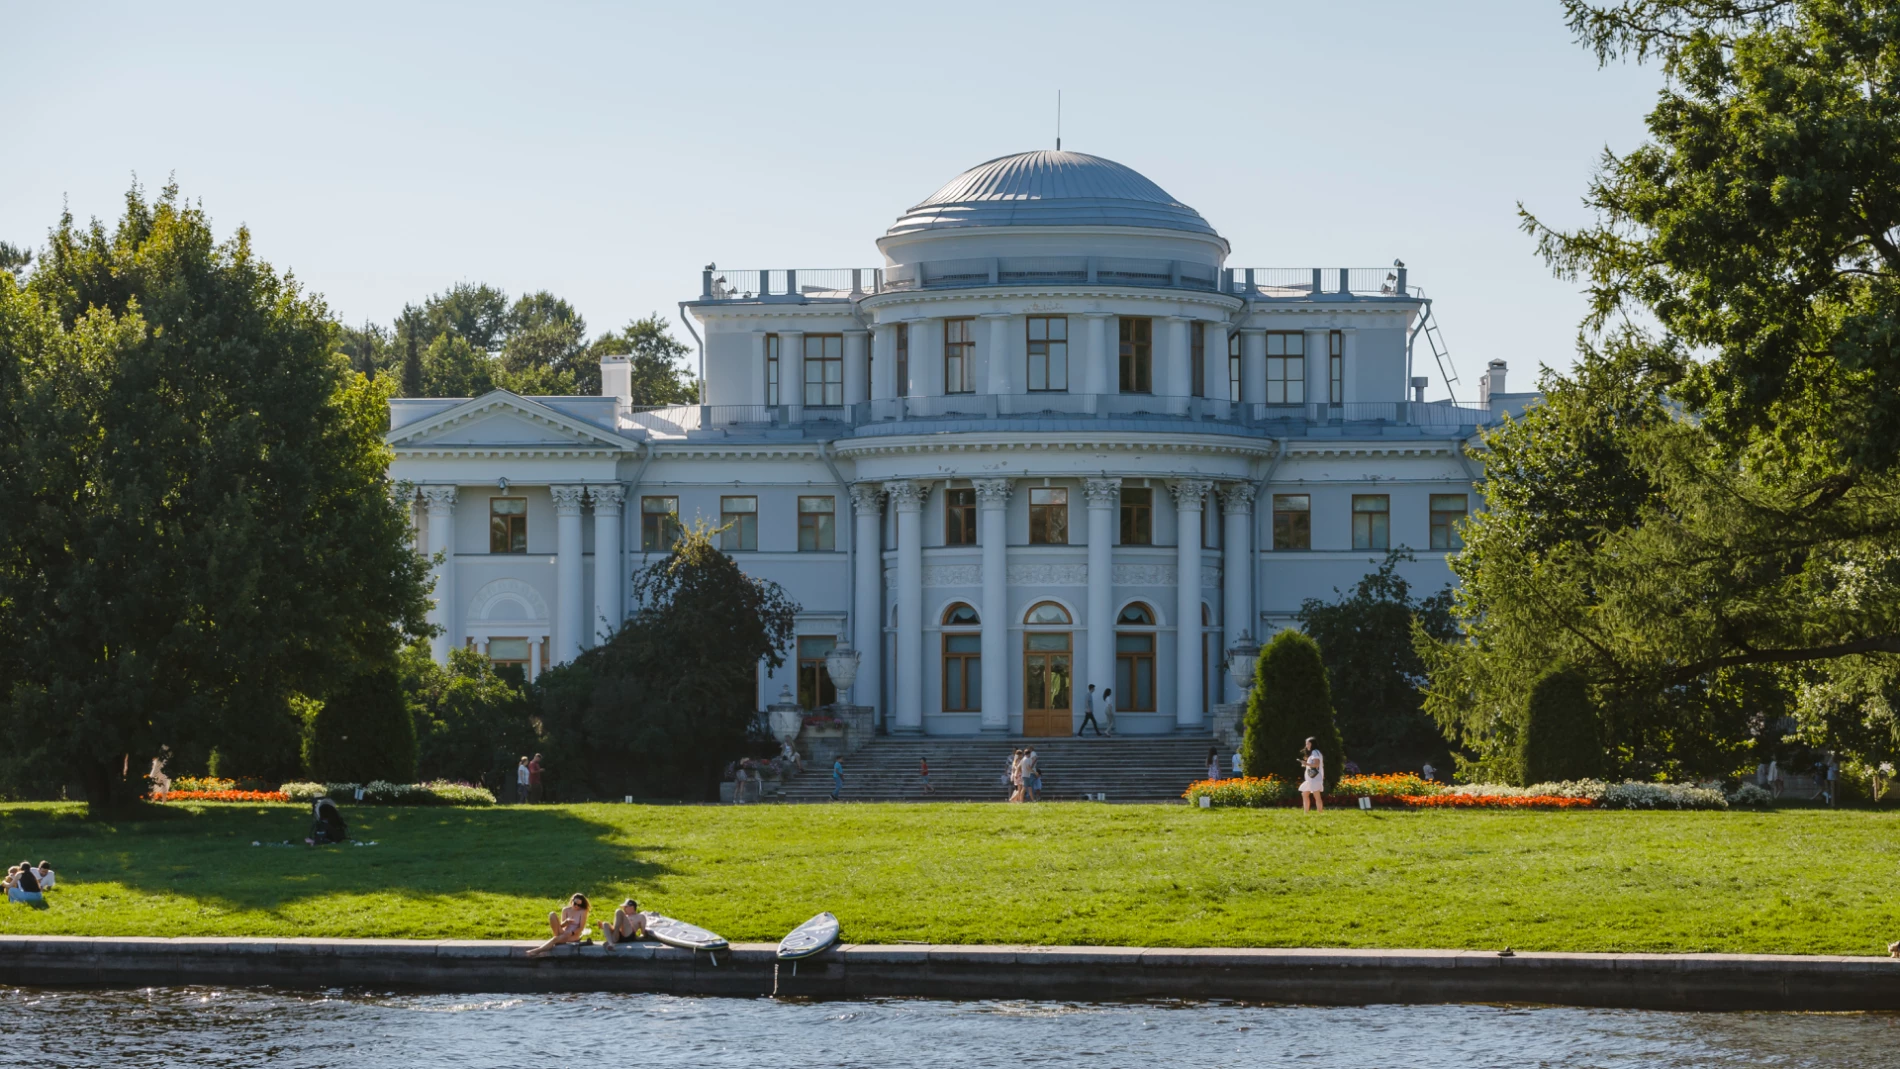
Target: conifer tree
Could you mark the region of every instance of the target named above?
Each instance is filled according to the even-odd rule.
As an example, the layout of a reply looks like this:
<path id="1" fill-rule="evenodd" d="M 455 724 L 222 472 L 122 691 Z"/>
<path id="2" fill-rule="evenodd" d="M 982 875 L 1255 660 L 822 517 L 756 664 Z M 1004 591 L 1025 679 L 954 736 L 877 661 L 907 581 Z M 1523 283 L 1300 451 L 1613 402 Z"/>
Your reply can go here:
<path id="1" fill-rule="evenodd" d="M 1528 696 L 1520 750 L 1521 785 L 1593 778 L 1603 775 L 1606 762 L 1600 720 L 1590 696 L 1586 677 L 1574 668 L 1556 668 L 1544 674 L 1533 685 Z"/>
<path id="2" fill-rule="evenodd" d="M 1306 739 L 1311 737 L 1324 756 L 1327 787 L 1336 783 L 1344 758 L 1334 714 L 1328 680 L 1318 644 L 1303 632 L 1283 629 L 1261 650 L 1245 714 L 1245 737 L 1243 743 L 1243 766 L 1248 776 L 1274 775 L 1296 781 L 1303 775 L 1299 759 Z"/>

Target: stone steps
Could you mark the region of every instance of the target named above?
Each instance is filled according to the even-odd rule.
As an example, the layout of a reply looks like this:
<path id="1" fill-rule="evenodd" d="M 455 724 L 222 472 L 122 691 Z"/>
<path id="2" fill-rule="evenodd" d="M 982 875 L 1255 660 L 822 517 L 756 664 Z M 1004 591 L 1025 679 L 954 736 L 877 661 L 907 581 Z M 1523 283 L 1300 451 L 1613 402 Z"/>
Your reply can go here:
<path id="1" fill-rule="evenodd" d="M 1157 737 L 926 739 L 879 737 L 845 760 L 845 786 L 842 798 L 848 801 L 1006 801 L 1009 790 L 1002 781 L 1010 752 L 1026 745 L 1037 750 L 1043 776 L 1043 800 L 1077 800 L 1102 794 L 1110 802 L 1176 802 L 1189 783 L 1205 777 L 1205 762 L 1210 736 L 1161 736 Z M 829 802 L 831 787 L 830 769 L 813 767 L 785 784 L 776 799 L 788 802 Z M 930 760 L 932 794 L 923 794 L 917 767 L 922 758 Z M 1222 751 L 1223 768 L 1231 755 Z"/>

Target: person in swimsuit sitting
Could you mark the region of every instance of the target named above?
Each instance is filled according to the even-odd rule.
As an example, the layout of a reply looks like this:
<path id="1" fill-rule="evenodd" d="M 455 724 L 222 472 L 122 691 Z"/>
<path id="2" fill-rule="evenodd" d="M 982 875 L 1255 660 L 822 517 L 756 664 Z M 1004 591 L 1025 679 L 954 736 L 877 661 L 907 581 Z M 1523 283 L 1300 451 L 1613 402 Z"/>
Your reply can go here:
<path id="1" fill-rule="evenodd" d="M 552 935 L 546 942 L 528 951 L 526 956 L 539 956 L 547 954 L 556 946 L 581 942 L 588 930 L 587 922 L 590 905 L 586 895 L 577 892 L 570 897 L 568 904 L 559 911 L 549 913 L 549 925 Z"/>
<path id="2" fill-rule="evenodd" d="M 610 920 L 600 924 L 604 946 L 610 950 L 618 943 L 639 940 L 645 936 L 649 920 L 648 916 L 640 911 L 636 901 L 630 897 L 617 909 Z"/>

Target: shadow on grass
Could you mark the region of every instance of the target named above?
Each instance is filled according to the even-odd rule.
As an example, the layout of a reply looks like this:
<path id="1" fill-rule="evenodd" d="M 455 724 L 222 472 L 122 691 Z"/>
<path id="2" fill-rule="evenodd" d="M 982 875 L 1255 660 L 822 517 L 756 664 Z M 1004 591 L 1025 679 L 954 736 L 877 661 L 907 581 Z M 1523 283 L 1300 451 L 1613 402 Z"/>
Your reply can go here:
<path id="1" fill-rule="evenodd" d="M 660 861 L 666 847 L 617 841 L 622 830 L 564 807 L 457 808 L 345 806 L 343 812 L 353 838 L 376 846 L 336 845 L 312 848 L 302 843 L 310 823 L 306 807 L 221 805 L 167 807 L 154 818 L 112 822 L 87 820 L 82 806 L 25 806 L 0 808 L 0 858 L 50 860 L 68 889 L 114 884 L 145 895 L 186 898 L 201 906 L 225 910 L 273 912 L 336 896 L 375 894 L 446 906 L 461 895 L 484 894 L 543 901 L 611 885 L 649 885 L 673 871 Z"/>

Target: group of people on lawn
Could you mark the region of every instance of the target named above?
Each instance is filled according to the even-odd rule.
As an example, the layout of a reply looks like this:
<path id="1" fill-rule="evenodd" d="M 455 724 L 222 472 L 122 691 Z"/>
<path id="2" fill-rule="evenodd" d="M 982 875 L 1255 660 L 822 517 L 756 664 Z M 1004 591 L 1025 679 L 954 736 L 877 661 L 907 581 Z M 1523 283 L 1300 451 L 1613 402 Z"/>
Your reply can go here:
<path id="1" fill-rule="evenodd" d="M 39 908 L 45 908 L 44 892 L 53 888 L 56 882 L 55 872 L 47 861 L 43 860 L 36 866 L 24 860 L 18 864 L 10 867 L 4 881 L 0 883 L 5 888 L 7 896 L 10 901 Z"/>
<path id="2" fill-rule="evenodd" d="M 548 920 L 551 936 L 547 941 L 528 951 L 528 956 L 543 956 L 558 946 L 572 944 L 591 944 L 588 923 L 591 903 L 584 893 L 575 892 L 560 910 L 549 914 Z M 653 916 L 641 911 L 635 899 L 628 898 L 614 912 L 610 920 L 601 922 L 599 928 L 604 948 L 610 951 L 618 944 L 640 940 L 646 935 Z"/>
<path id="3" fill-rule="evenodd" d="M 520 758 L 517 770 L 517 787 L 516 798 L 517 804 L 538 803 L 543 800 L 542 767 L 542 755 L 537 753 L 531 758 L 524 756 Z"/>

